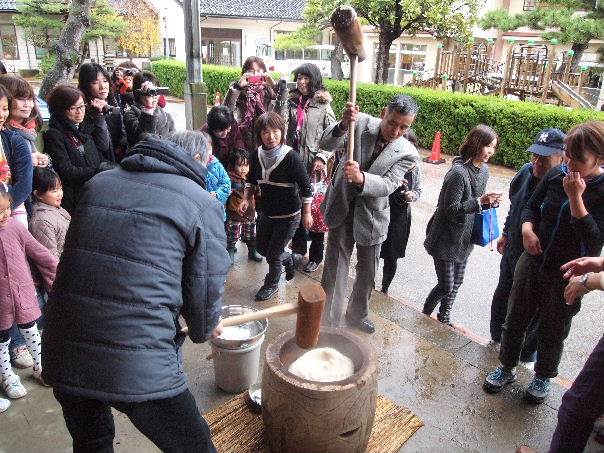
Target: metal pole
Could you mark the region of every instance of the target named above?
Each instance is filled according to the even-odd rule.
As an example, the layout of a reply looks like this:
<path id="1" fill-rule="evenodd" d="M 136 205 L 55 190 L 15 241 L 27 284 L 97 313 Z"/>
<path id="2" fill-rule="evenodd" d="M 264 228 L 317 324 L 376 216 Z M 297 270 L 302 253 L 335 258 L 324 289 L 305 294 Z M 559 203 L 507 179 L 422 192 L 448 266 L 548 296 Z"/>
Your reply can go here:
<path id="1" fill-rule="evenodd" d="M 190 130 L 194 130 L 198 129 L 205 123 L 207 115 L 207 88 L 202 77 L 202 57 L 200 20 L 199 5 L 199 1 L 183 1 L 184 13 L 185 41 L 185 46 L 187 73 L 187 78 L 184 89 L 185 103 L 186 128 Z"/>

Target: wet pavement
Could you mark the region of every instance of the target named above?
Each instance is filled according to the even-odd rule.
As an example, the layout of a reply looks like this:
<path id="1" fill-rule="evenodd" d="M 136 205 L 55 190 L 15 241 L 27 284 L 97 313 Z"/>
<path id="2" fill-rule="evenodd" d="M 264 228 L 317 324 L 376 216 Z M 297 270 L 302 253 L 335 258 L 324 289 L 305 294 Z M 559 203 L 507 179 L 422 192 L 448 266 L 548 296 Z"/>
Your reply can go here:
<path id="1" fill-rule="evenodd" d="M 378 353 L 379 391 L 385 396 L 410 409 L 424 421 L 425 425 L 402 447 L 401 452 L 513 452 L 517 445 L 525 442 L 545 452 L 555 427 L 557 410 L 564 389 L 556 384 L 550 398 L 539 407 L 523 403 L 522 393 L 530 378 L 530 373 L 523 369 L 519 370 L 519 381 L 497 395 L 487 395 L 481 387 L 485 374 L 497 364 L 495 352 L 471 340 L 457 331 L 421 314 L 410 305 L 374 292 L 371 319 L 375 322 L 377 330 L 373 336 L 364 335 Z M 31 371 L 20 372 L 29 393 L 27 397 L 13 402 L 11 408 L 0 416 L 0 453 L 17 452 L 45 453 L 70 451 L 70 439 L 51 389 L 38 386 L 28 375 Z M 263 309 L 274 304 L 295 301 L 300 286 L 319 281 L 320 271 L 310 275 L 300 273 L 288 284 L 282 279 L 278 294 L 272 300 L 261 303 L 253 302 L 253 296 L 262 283 L 268 265 L 248 262 L 244 246 L 240 246 L 236 263 L 229 276 L 226 289 L 225 304 L 242 304 Z M 188 341 L 184 345 L 185 366 L 191 391 L 202 411 L 207 411 L 232 397 L 215 386 L 212 363 L 205 358 L 210 352 L 209 344 L 195 345 Z M 122 414 L 116 416 L 116 451 L 132 453 L 154 452 L 158 450 L 137 431 Z M 270 321 L 263 348 L 281 332 L 295 329 L 295 317 Z M 587 452 L 595 452 L 603 450 L 592 444 Z"/>
<path id="2" fill-rule="evenodd" d="M 398 261 L 398 271 L 389 291 L 390 295 L 421 309 L 425 299 L 431 289 L 437 282 L 432 259 L 422 246 L 425 236 L 425 226 L 435 210 L 443 178 L 450 166 L 450 156 L 446 156 L 447 163 L 438 165 L 422 163 L 422 194 L 419 201 L 413 205 L 411 234 L 406 257 Z M 452 312 L 452 322 L 473 333 L 485 343 L 490 339 L 489 326 L 491 299 L 498 281 L 500 256 L 496 251 L 492 251 L 487 247 L 475 247 L 469 259 L 464 283 L 461 287 Z M 585 297 L 581 310 L 574 320 L 569 337 L 565 343 L 565 349 L 560 367 L 560 375 L 572 380 L 577 376 L 589 354 L 604 333 L 604 317 L 602 309 L 602 294 L 593 292 Z M 487 191 L 504 192 L 504 199 L 498 211 L 499 224 L 502 229 L 509 207 L 509 200 L 507 196 L 510 182 L 516 172 L 507 168 L 491 165 Z M 184 128 L 184 103 L 168 103 L 167 110 L 173 115 L 177 128 Z M 381 266 L 376 281 L 379 290 L 382 278 Z M 353 253 L 353 263 L 357 262 Z M 351 277 L 355 275 L 352 268 Z"/>

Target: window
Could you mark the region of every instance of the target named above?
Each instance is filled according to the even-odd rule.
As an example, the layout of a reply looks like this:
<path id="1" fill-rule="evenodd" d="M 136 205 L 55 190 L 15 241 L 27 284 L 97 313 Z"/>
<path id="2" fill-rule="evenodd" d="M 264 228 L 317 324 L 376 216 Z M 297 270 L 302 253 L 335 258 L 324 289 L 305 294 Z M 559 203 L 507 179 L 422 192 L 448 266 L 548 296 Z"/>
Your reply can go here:
<path id="1" fill-rule="evenodd" d="M 427 48 L 427 45 L 409 44 L 401 44 L 399 69 L 407 73 L 411 73 L 414 71 L 419 72 L 423 72 L 425 68 L 425 64 Z"/>
<path id="2" fill-rule="evenodd" d="M 524 0 L 523 3 L 523 10 L 526 11 L 531 11 L 536 9 L 537 7 L 537 0 Z"/>
<path id="3" fill-rule="evenodd" d="M 202 44 L 202 49 L 203 63 L 227 66 L 242 66 L 241 56 L 242 38 L 242 29 L 210 28 L 201 28 Z"/>
<path id="4" fill-rule="evenodd" d="M 304 55 L 304 60 L 319 60 L 319 50 L 317 49 L 305 49 L 303 53 Z"/>
<path id="5" fill-rule="evenodd" d="M 14 25 L 10 24 L 0 24 L 0 58 L 10 60 L 19 60 L 19 55 L 17 41 L 16 30 Z"/>
<path id="6" fill-rule="evenodd" d="M 165 57 L 176 57 L 176 51 L 175 38 L 163 38 L 163 45 L 164 53 L 163 53 Z"/>
<path id="7" fill-rule="evenodd" d="M 329 61 L 331 60 L 332 52 L 334 51 L 327 49 L 322 49 L 321 52 L 321 58 L 319 58 L 323 61 Z"/>

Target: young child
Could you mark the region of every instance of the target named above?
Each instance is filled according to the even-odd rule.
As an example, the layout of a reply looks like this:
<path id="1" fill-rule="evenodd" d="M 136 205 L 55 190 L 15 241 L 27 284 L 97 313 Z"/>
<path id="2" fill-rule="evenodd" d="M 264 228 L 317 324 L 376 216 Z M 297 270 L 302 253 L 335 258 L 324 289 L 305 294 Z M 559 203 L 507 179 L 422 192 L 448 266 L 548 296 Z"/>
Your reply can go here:
<path id="1" fill-rule="evenodd" d="M 284 145 L 285 135 L 285 122 L 276 112 L 268 112 L 261 115 L 255 123 L 255 128 L 258 141 L 262 143 L 257 152 L 252 155 L 250 163 L 250 172 L 241 209 L 244 213 L 250 203 L 254 186 L 259 186 L 261 195 L 263 208 L 259 216 L 257 234 L 257 244 L 259 253 L 266 257 L 269 267 L 269 271 L 262 286 L 255 296 L 256 300 L 267 300 L 276 293 L 283 265 L 286 270 L 286 280 L 290 280 L 294 277 L 295 267 L 291 254 L 285 251 L 285 247 L 292 238 L 302 218 L 303 227 L 309 230 L 312 226 L 311 208 L 312 192 L 307 171 L 300 156 L 288 146 Z"/>
<path id="2" fill-rule="evenodd" d="M 324 243 L 325 233 L 328 229 L 324 221 L 323 214 L 319 208 L 324 199 L 330 180 L 327 174 L 327 163 L 329 158 L 326 153 L 319 152 L 312 161 L 310 172 L 310 180 L 312 189 L 313 197 L 311 208 L 311 213 L 313 221 L 313 226 L 308 232 L 308 238 L 311 242 L 309 250 L 309 262 L 304 266 L 304 271 L 310 273 L 316 271 L 323 259 L 324 251 Z"/>
<path id="3" fill-rule="evenodd" d="M 62 253 L 66 235 L 71 219 L 70 215 L 65 209 L 60 206 L 63 196 L 62 185 L 59 177 L 56 172 L 48 168 L 35 167 L 34 171 L 33 184 L 33 193 L 35 200 L 32 209 L 32 216 L 30 220 L 30 231 L 33 237 L 44 246 L 59 260 Z"/>
<path id="4" fill-rule="evenodd" d="M 11 218 L 10 197 L 7 186 L 0 183 L 0 275 L 4 277 L 3 287 L 9 290 L 0 294 L 0 373 L 4 390 L 9 398 L 23 398 L 27 393 L 19 378 L 12 370 L 9 355 L 9 330 L 15 322 L 24 336 L 29 351 L 34 360 L 33 377 L 41 381 L 41 341 L 36 321 L 41 314 L 35 292 L 33 280 L 29 269 L 28 260 L 36 266 L 39 271 L 47 289 L 51 288 L 54 280 L 58 261 L 48 250 L 38 243 L 21 223 Z"/>
<path id="5" fill-rule="evenodd" d="M 250 159 L 248 151 L 244 149 L 236 149 L 231 152 L 228 162 L 228 175 L 231 181 L 231 193 L 227 205 L 227 219 L 226 223 L 227 245 L 227 249 L 233 265 L 236 242 L 241 238 L 246 244 L 248 248 L 248 259 L 257 262 L 261 262 L 262 258 L 258 253 L 256 249 L 256 214 L 253 196 L 248 205 L 246 210 L 242 211 L 241 207 L 243 203 L 245 194 L 245 185 L 249 170 L 249 163 Z"/>
<path id="6" fill-rule="evenodd" d="M 223 165 L 212 153 L 212 141 L 210 135 L 204 132 L 207 143 L 209 156 L 207 164 L 206 190 L 220 202 L 224 208 L 231 191 L 231 182 L 227 173 Z"/>

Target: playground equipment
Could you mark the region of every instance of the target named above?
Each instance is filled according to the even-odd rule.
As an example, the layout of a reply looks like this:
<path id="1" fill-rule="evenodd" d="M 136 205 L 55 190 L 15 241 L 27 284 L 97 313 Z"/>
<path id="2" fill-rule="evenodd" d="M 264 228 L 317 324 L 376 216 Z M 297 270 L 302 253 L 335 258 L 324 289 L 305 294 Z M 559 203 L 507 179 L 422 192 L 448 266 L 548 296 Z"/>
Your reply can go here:
<path id="1" fill-rule="evenodd" d="M 510 48 L 504 64 L 493 59 L 493 43 L 480 43 L 467 46 L 459 46 L 452 50 L 445 50 L 439 45 L 435 67 L 434 76 L 426 80 L 421 80 L 415 74 L 410 85 L 463 92 L 502 96 L 513 95 L 522 100 L 529 99 L 547 103 L 556 103 L 569 106 L 594 109 L 595 107 L 585 96 L 584 88 L 588 78 L 587 69 L 583 66 L 579 72 L 571 72 L 574 56 L 574 51 L 556 52 L 554 44 L 520 44 Z"/>

